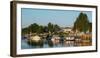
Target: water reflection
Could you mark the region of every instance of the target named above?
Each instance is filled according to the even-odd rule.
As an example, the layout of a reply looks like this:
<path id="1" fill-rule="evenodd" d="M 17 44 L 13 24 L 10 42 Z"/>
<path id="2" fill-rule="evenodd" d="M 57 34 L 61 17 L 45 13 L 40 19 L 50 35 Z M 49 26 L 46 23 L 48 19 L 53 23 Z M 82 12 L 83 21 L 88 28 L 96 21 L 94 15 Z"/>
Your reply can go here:
<path id="1" fill-rule="evenodd" d="M 36 43 L 30 43 L 27 38 L 22 38 L 21 43 L 21 47 L 22 49 L 26 49 L 39 48 L 50 48 L 63 47 L 69 47 L 78 46 L 82 46 L 83 43 L 87 43 L 82 41 L 85 41 L 80 38 L 76 37 L 73 38 L 73 36 L 72 39 L 68 39 L 71 38 L 71 37 L 68 37 L 60 36 L 60 38 L 56 36 L 57 37 L 49 36 L 45 37 L 47 38 L 42 38 L 42 40 L 40 42 Z M 88 42 L 91 46 L 91 39 L 86 40 L 90 42 Z M 53 38 L 54 38 L 54 39 L 53 40 Z M 85 44 L 85 46 L 86 46 L 86 45 Z"/>

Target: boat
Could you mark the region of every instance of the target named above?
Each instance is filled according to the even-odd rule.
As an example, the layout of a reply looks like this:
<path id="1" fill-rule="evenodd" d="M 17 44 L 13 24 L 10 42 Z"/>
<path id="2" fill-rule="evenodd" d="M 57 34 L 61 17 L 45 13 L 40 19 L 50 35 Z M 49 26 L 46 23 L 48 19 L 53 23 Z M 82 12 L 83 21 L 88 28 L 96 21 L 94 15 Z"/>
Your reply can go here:
<path id="1" fill-rule="evenodd" d="M 28 38 L 28 43 L 32 45 L 43 45 L 43 40 L 41 38 L 41 36 L 40 38 L 37 34 L 36 36 L 30 36 L 29 40 Z"/>
<path id="2" fill-rule="evenodd" d="M 71 36 L 67 36 L 69 37 L 65 37 L 65 40 L 69 40 L 70 41 L 75 39 L 75 37 Z"/>

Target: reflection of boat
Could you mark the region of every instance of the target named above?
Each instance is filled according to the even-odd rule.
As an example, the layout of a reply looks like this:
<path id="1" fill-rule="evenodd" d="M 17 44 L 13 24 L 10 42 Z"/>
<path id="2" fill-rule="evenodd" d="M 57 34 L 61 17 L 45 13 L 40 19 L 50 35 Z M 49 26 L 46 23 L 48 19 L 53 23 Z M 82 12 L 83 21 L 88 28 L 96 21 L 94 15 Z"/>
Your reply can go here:
<path id="1" fill-rule="evenodd" d="M 56 36 L 53 36 L 51 40 L 53 44 L 59 44 L 60 42 L 60 37 Z"/>
<path id="2" fill-rule="evenodd" d="M 74 46 L 74 41 L 64 41 L 64 46 Z"/>
<path id="3" fill-rule="evenodd" d="M 28 34 L 24 35 L 22 35 L 22 39 L 27 39 L 28 38 Z"/>
<path id="4" fill-rule="evenodd" d="M 64 42 L 64 46 L 74 46 L 75 38 L 76 37 L 70 36 L 66 37 L 65 36 Z"/>
<path id="5" fill-rule="evenodd" d="M 22 35 L 22 39 L 27 39 L 27 37 L 23 36 Z"/>

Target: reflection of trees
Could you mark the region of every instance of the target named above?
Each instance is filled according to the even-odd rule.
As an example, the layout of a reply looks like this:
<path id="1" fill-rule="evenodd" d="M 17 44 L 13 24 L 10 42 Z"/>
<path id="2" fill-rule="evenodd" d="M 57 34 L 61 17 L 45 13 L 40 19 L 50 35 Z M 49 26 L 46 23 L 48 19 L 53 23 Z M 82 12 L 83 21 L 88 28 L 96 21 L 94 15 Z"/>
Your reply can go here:
<path id="1" fill-rule="evenodd" d="M 50 39 L 48 42 L 49 47 L 53 47 L 53 43 Z"/>

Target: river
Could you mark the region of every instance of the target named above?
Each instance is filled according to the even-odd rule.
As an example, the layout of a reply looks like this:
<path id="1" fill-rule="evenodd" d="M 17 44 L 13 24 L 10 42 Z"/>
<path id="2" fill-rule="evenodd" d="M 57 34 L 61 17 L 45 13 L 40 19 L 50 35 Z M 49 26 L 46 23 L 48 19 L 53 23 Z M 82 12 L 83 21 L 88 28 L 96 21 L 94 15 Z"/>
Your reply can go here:
<path id="1" fill-rule="evenodd" d="M 43 46 L 38 46 L 30 45 L 27 43 L 27 39 L 22 39 L 21 42 L 21 48 L 23 49 L 27 49 L 40 48 L 54 48 L 63 47 L 74 46 L 74 43 L 70 44 L 70 45 L 68 44 L 72 42 L 69 42 L 67 43 L 68 45 L 65 45 L 65 41 L 64 43 L 63 41 L 57 44 L 52 44 L 52 42 L 50 41 L 44 40 Z"/>

